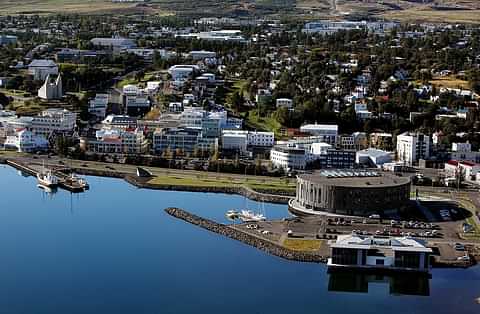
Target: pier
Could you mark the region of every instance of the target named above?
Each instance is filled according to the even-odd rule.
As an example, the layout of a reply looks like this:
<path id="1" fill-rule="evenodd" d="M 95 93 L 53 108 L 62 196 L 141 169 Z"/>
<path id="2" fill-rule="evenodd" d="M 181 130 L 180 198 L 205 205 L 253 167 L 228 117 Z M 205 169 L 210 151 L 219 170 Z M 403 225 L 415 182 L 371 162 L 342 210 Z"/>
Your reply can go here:
<path id="1" fill-rule="evenodd" d="M 88 185 L 81 184 L 78 180 L 72 180 L 70 175 L 65 172 L 72 170 L 66 167 L 54 167 L 50 169 L 53 173 L 58 179 L 58 186 L 68 191 L 76 193 L 82 192 L 88 189 Z M 41 172 L 42 166 L 30 164 L 31 165 L 26 165 L 17 161 L 6 160 L 6 164 L 10 166 L 27 174 L 35 177 Z"/>

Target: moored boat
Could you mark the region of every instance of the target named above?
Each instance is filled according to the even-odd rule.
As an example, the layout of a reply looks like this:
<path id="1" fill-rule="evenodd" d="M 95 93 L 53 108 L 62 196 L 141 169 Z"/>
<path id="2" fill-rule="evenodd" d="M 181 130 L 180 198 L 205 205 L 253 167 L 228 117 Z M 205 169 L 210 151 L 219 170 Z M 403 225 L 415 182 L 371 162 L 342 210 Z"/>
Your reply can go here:
<path id="1" fill-rule="evenodd" d="M 47 187 L 54 187 L 58 185 L 58 178 L 50 171 L 44 171 L 37 174 L 37 178 L 39 185 L 41 185 Z"/>

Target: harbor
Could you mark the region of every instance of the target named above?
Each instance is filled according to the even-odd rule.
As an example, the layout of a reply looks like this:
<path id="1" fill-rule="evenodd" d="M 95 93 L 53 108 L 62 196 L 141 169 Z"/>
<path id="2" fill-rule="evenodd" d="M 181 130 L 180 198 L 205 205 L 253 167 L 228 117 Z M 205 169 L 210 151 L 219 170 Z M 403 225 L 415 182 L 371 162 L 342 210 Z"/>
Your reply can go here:
<path id="1" fill-rule="evenodd" d="M 69 167 L 51 167 L 51 169 L 45 168 L 45 165 L 29 164 L 25 164 L 15 161 L 7 160 L 6 164 L 22 172 L 37 178 L 41 187 L 50 188 L 60 187 L 61 188 L 74 193 L 78 193 L 83 192 L 89 189 L 89 185 L 84 179 L 77 176 L 74 173 Z"/>
<path id="2" fill-rule="evenodd" d="M 276 227 L 281 228 L 284 217 L 290 220 L 286 205 L 265 203 L 267 221 L 232 224 L 225 215 L 228 210 L 245 208 L 244 196 L 214 193 L 177 192 L 166 190 L 140 189 L 116 178 L 85 176 L 92 187 L 88 193 L 73 194 L 61 189 L 54 195 L 47 195 L 36 188 L 36 178 L 22 176 L 12 167 L 0 166 L 2 197 L 0 201 L 0 227 L 4 267 L 0 268 L 0 289 L 24 296 L 34 286 L 41 285 L 31 303 L 25 304 L 24 298 L 4 298 L 3 306 L 12 310 L 27 307 L 29 313 L 40 308 L 42 313 L 72 310 L 68 305 L 72 295 L 81 303 L 80 312 L 126 313 L 141 308 L 148 312 L 184 313 L 197 311 L 218 313 L 227 308 L 233 294 L 246 296 L 239 309 L 231 313 L 243 313 L 254 307 L 263 313 L 272 310 L 280 314 L 296 313 L 300 299 L 307 314 L 324 307 L 328 312 L 357 313 L 356 309 L 344 306 L 361 300 L 370 307 L 395 314 L 404 312 L 443 313 L 458 310 L 464 313 L 477 313 L 478 307 L 475 300 L 480 296 L 478 281 L 480 268 L 476 266 L 464 269 L 448 268 L 433 268 L 431 278 L 402 280 L 407 276 L 367 275 L 348 272 L 356 281 L 346 282 L 342 273 L 329 273 L 324 262 L 299 262 L 295 259 L 304 253 L 294 251 L 291 259 L 276 256 L 270 251 L 277 247 L 279 254 L 289 252 L 276 245 Z M 219 234 L 169 215 L 162 209 L 170 207 L 179 207 L 195 216 L 227 226 L 229 230 L 242 230 L 237 235 L 245 237 L 244 241 Z M 298 229 L 296 221 L 286 221 L 296 237 L 303 230 L 305 238 L 287 242 L 291 250 L 305 248 L 308 229 Z M 248 208 L 257 213 L 262 206 L 261 202 L 249 201 Z M 255 299 L 248 297 L 253 293 L 266 300 L 267 307 L 259 306 Z M 455 299 L 441 296 L 461 293 L 465 301 L 460 303 Z M 179 294 L 188 295 L 189 303 L 174 300 Z M 42 300 L 54 298 L 57 302 L 45 304 Z M 258 225 L 258 229 L 247 229 L 248 225 Z M 254 244 L 265 246 L 266 250 L 257 249 Z M 16 239 L 14 245 L 8 245 L 9 239 Z M 271 241 L 257 241 L 261 236 Z M 414 292 L 411 284 L 420 285 Z M 267 229 L 273 234 L 260 234 Z M 49 285 L 43 285 L 42 280 L 48 280 Z M 21 198 L 13 191 L 21 191 Z"/>

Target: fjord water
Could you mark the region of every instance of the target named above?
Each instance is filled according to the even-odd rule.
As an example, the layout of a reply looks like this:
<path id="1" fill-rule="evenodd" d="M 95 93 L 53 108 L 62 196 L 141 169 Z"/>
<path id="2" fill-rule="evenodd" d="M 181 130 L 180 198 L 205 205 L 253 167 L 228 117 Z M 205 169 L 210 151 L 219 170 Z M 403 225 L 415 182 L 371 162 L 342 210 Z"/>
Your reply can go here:
<path id="1" fill-rule="evenodd" d="M 224 214 L 228 209 L 245 207 L 245 201 L 241 196 L 137 189 L 122 180 L 96 177 L 88 177 L 91 188 L 87 193 L 73 195 L 61 190 L 52 196 L 37 188 L 35 178 L 21 176 L 14 169 L 0 166 L 0 313 L 197 313 L 432 313 L 480 313 L 480 306 L 473 301 L 480 296 L 480 268 L 460 269 L 435 269 L 432 274 L 432 279 L 347 276 L 328 275 L 323 265 L 292 262 L 268 255 L 256 249 L 198 228 L 166 215 L 163 209 L 169 206 L 180 207 L 209 218 L 223 221 Z M 288 215 L 285 205 L 265 204 L 267 217 L 281 218 Z M 247 206 L 256 209 L 262 207 L 250 200 Z"/>

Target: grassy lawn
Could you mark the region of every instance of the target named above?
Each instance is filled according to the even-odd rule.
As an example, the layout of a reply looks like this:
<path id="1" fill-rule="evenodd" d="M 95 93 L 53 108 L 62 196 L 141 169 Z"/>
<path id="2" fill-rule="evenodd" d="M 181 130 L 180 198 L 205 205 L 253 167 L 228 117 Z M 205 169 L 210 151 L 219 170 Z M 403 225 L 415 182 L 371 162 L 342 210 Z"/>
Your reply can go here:
<path id="1" fill-rule="evenodd" d="M 318 251 L 322 245 L 324 241 L 320 240 L 308 239 L 294 239 L 288 238 L 282 243 L 285 248 L 297 251 Z"/>
<path id="2" fill-rule="evenodd" d="M 149 181 L 150 184 L 161 185 L 193 186 L 196 187 L 236 187 L 241 185 L 250 187 L 251 189 L 258 190 L 277 190 L 294 192 L 295 188 L 295 183 L 287 183 L 278 179 L 273 179 L 267 178 L 263 180 L 255 179 L 256 180 L 250 179 L 245 180 L 236 178 L 236 179 L 225 177 L 218 177 L 218 178 L 202 176 L 185 176 L 165 175 L 161 175 L 154 178 Z"/>
<path id="3" fill-rule="evenodd" d="M 247 119 L 246 124 L 260 131 L 271 131 L 275 133 L 277 136 L 280 132 L 280 128 L 282 127 L 280 123 L 270 116 L 266 117 L 259 117 L 253 109 L 248 116 Z"/>
<path id="4" fill-rule="evenodd" d="M 474 231 L 471 231 L 473 232 L 463 234 L 463 237 L 470 240 L 480 240 L 480 228 L 473 217 L 470 217 L 466 219 L 466 222 L 474 227 Z"/>

